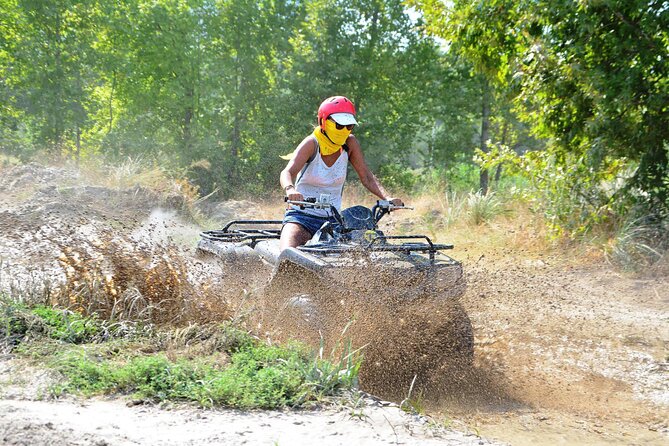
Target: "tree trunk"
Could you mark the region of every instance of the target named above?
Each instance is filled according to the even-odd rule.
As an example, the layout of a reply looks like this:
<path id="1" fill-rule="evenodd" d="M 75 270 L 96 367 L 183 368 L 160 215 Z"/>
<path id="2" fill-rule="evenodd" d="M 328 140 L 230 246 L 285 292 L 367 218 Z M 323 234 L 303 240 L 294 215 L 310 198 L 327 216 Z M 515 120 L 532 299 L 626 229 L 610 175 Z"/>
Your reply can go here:
<path id="1" fill-rule="evenodd" d="M 76 149 L 75 154 L 76 165 L 79 166 L 80 161 L 81 145 L 81 129 L 79 125 L 76 125 L 76 136 L 75 145 Z"/>
<path id="2" fill-rule="evenodd" d="M 113 97 L 115 92 L 116 84 L 116 70 L 112 70 L 112 80 L 110 93 L 108 105 L 109 110 L 109 114 L 108 129 L 107 134 L 111 133 L 113 126 Z"/>
<path id="3" fill-rule="evenodd" d="M 232 132 L 230 136 L 230 148 L 231 162 L 229 176 L 229 184 L 237 184 L 239 177 L 239 163 L 242 150 L 241 134 L 245 118 L 246 111 L 244 110 L 246 93 L 245 89 L 246 87 L 244 79 L 244 70 L 240 59 L 241 45 L 239 41 L 235 45 L 237 52 L 237 58 L 235 66 L 236 80 L 236 89 L 237 97 L 234 102 L 234 115 Z"/>
<path id="4" fill-rule="evenodd" d="M 61 25 L 61 19 L 59 11 L 56 16 L 55 29 L 55 51 L 54 55 L 55 73 L 54 77 L 55 89 L 55 101 L 53 109 L 51 110 L 53 121 L 53 137 L 54 149 L 61 156 L 64 142 L 64 123 L 63 119 L 65 110 L 64 111 L 63 86 L 65 82 L 62 64 L 62 48 Z"/>
<path id="5" fill-rule="evenodd" d="M 193 87 L 189 87 L 186 91 L 186 106 L 184 111 L 184 115 L 182 123 L 182 144 L 183 148 L 187 154 L 191 155 L 192 143 L 192 122 L 194 111 L 193 103 L 194 91 Z"/>
<path id="6" fill-rule="evenodd" d="M 489 138 L 490 110 L 490 89 L 488 81 L 484 77 L 482 87 L 482 116 L 481 127 L 480 150 L 485 153 L 488 153 L 488 149 L 487 142 Z M 487 169 L 481 168 L 480 173 L 480 191 L 482 195 L 487 195 L 489 183 L 489 174 Z"/>
<path id="7" fill-rule="evenodd" d="M 506 141 L 508 128 L 508 121 L 504 120 L 503 128 L 502 133 L 501 145 L 504 146 L 506 145 Z M 501 175 L 502 167 L 503 162 L 497 165 L 495 175 L 495 183 L 499 183 Z"/>

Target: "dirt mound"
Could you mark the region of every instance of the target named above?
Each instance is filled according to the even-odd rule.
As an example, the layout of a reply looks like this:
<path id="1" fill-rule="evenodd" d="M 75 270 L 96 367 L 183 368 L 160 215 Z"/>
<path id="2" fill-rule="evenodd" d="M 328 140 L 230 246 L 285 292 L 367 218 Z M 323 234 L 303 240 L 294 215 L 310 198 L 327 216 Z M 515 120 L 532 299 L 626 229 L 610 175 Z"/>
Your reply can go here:
<path id="1" fill-rule="evenodd" d="M 2 170 L 0 188 L 5 188 L 2 198 L 4 210 L 0 214 L 0 289 L 86 312 L 97 312 L 106 317 L 144 319 L 153 322 L 175 322 L 229 317 L 224 299 L 211 297 L 218 277 L 212 266 L 194 260 L 187 249 L 182 249 L 172 242 L 172 236 L 183 236 L 184 232 L 198 233 L 180 218 L 179 209 L 165 210 L 175 199 L 138 186 L 119 190 L 82 184 L 81 174 L 71 169 L 43 167 L 31 164 Z"/>
<path id="2" fill-rule="evenodd" d="M 79 172 L 72 169 L 42 166 L 35 163 L 20 165 L 2 169 L 3 174 L 0 178 L 0 189 L 10 194 L 18 193 L 22 191 L 67 183 L 73 183 L 79 180 L 81 177 Z"/>

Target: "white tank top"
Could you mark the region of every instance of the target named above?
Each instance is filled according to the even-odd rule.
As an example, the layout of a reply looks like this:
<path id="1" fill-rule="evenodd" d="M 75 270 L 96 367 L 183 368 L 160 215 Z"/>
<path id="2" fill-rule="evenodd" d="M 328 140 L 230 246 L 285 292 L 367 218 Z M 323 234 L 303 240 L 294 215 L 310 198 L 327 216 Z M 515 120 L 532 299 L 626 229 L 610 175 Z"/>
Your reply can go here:
<path id="1" fill-rule="evenodd" d="M 336 161 L 332 166 L 328 167 L 322 159 L 318 142 L 314 139 L 316 149 L 316 153 L 314 159 L 306 164 L 297 176 L 295 187 L 305 198 L 312 198 L 321 199 L 328 198 L 330 203 L 339 211 L 341 206 L 343 188 L 346 178 L 349 157 L 347 151 L 342 149 L 340 155 Z M 326 217 L 331 214 L 328 210 L 320 209 L 303 209 L 302 211 L 308 214 L 317 216 Z M 300 209 L 294 206 L 293 209 Z"/>

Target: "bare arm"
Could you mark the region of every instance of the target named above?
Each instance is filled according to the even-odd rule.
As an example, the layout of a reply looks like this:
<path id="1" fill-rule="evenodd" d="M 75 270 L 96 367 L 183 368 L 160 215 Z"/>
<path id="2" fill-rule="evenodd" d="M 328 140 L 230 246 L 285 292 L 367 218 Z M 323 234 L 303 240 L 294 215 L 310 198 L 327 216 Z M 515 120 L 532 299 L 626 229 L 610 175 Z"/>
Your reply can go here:
<path id="1" fill-rule="evenodd" d="M 280 183 L 285 192 L 288 199 L 298 201 L 303 200 L 304 197 L 295 189 L 294 184 L 296 177 L 309 159 L 314 154 L 315 148 L 315 144 L 312 137 L 308 136 L 301 142 L 295 150 L 291 159 L 283 170 L 280 175 Z"/>
<path id="2" fill-rule="evenodd" d="M 349 158 L 360 179 L 361 183 L 373 194 L 382 199 L 391 201 L 398 206 L 402 206 L 403 204 L 402 200 L 398 198 L 392 198 L 383 187 L 367 165 L 365 160 L 359 143 L 355 137 L 351 135 L 346 142 L 349 148 Z"/>

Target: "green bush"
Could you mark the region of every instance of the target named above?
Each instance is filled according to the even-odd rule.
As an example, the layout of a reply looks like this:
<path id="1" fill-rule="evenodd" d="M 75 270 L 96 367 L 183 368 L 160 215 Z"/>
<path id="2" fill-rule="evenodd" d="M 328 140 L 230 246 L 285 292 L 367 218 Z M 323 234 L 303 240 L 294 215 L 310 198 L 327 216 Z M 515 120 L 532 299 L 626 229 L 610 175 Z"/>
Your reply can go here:
<path id="1" fill-rule="evenodd" d="M 30 326 L 27 315 L 29 310 L 23 305 L 4 296 L 0 295 L 0 341 L 10 348 L 20 343 L 28 331 Z"/>
<path id="2" fill-rule="evenodd" d="M 409 168 L 396 164 L 388 164 L 380 167 L 379 172 L 379 179 L 386 188 L 392 191 L 397 191 L 408 192 L 413 190 L 419 180 L 419 176 Z"/>
<path id="3" fill-rule="evenodd" d="M 75 312 L 43 306 L 37 306 L 31 310 L 36 315 L 41 318 L 47 327 L 48 336 L 54 339 L 72 343 L 80 343 L 89 342 L 99 335 L 101 331 L 100 322 L 94 317 L 85 317 Z"/>

